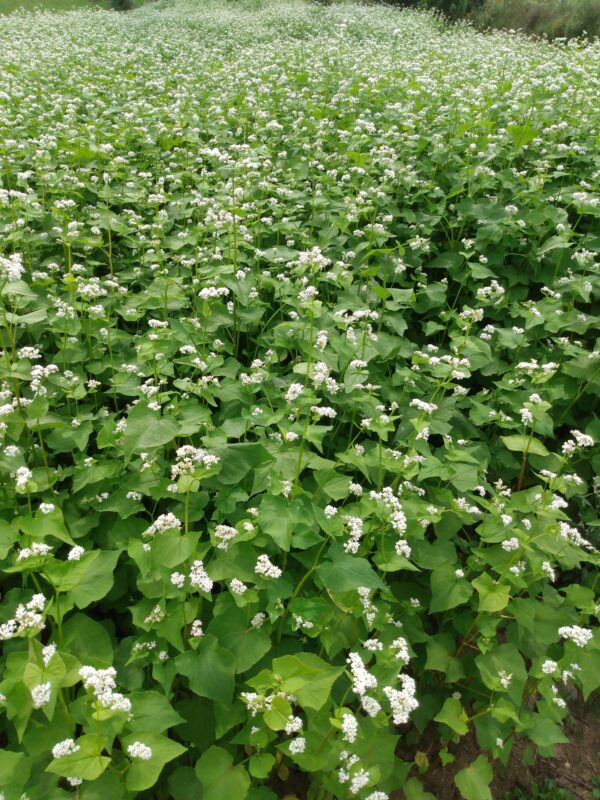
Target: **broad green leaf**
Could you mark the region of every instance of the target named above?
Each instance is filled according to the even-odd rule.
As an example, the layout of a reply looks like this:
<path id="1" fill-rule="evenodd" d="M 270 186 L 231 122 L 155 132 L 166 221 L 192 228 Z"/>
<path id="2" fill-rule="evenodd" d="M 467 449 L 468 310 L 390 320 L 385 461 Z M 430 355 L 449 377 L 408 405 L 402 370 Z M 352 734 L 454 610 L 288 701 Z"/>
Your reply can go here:
<path id="1" fill-rule="evenodd" d="M 3 748 L 0 752 L 0 787 L 10 787 L 16 775 L 24 769 L 27 769 L 26 764 L 26 753 L 13 751 Z"/>
<path id="2" fill-rule="evenodd" d="M 527 672 L 524 660 L 517 647 L 513 644 L 496 644 L 484 654 L 478 655 L 475 660 L 484 684 L 493 691 L 508 694 L 518 707 L 521 701 L 523 691 L 527 677 Z M 503 684 L 501 678 L 502 674 L 508 684 L 507 688 Z"/>
<path id="3" fill-rule="evenodd" d="M 500 437 L 506 447 L 511 451 L 523 453 L 527 452 L 531 454 L 542 456 L 548 456 L 549 452 L 541 441 L 532 436 L 520 435 L 513 435 L 509 436 L 502 436 Z"/>
<path id="4" fill-rule="evenodd" d="M 179 743 L 153 732 L 139 730 L 134 734 L 123 739 L 123 747 L 126 753 L 128 747 L 138 742 L 150 747 L 152 754 L 150 758 L 146 760 L 132 758 L 131 766 L 126 773 L 125 783 L 127 790 L 137 792 L 151 788 L 156 782 L 165 764 L 186 752 L 187 748 Z"/>
<path id="5" fill-rule="evenodd" d="M 272 643 L 269 635 L 263 629 L 257 629 L 250 624 L 256 610 L 247 607 L 239 608 L 229 593 L 220 595 L 215 605 L 213 618 L 206 631 L 215 636 L 221 645 L 234 655 L 236 663 L 236 672 L 245 672 L 264 656 L 271 648 Z"/>
<path id="6" fill-rule="evenodd" d="M 402 787 L 406 800 L 435 800 L 435 796 L 429 792 L 425 791 L 421 782 L 417 777 L 410 777 Z"/>
<path id="7" fill-rule="evenodd" d="M 372 589 L 384 589 L 385 585 L 365 558 L 345 554 L 342 549 L 333 545 L 328 554 L 333 560 L 325 561 L 317 568 L 317 572 L 326 590 L 338 594 L 354 591 L 360 586 L 365 586 Z"/>
<path id="8" fill-rule="evenodd" d="M 462 796 L 466 800 L 493 800 L 489 787 L 492 781 L 493 775 L 492 770 L 487 759 L 484 755 L 480 755 L 467 767 L 458 772 L 454 778 L 454 781 Z"/>
<path id="9" fill-rule="evenodd" d="M 167 697 L 155 691 L 144 690 L 130 694 L 129 698 L 132 704 L 132 720 L 128 722 L 128 730 L 132 731 L 145 730 L 151 730 L 155 733 L 160 733 L 185 721 L 172 707 Z"/>
<path id="10" fill-rule="evenodd" d="M 510 585 L 497 583 L 490 575 L 484 573 L 471 582 L 479 594 L 479 611 L 496 612 L 500 611 L 506 607 L 509 601 L 510 593 Z"/>
<path id="11" fill-rule="evenodd" d="M 470 582 L 463 578 L 458 578 L 455 573 L 457 568 L 451 564 L 444 564 L 431 571 L 431 596 L 430 612 L 435 613 L 449 610 L 463 604 L 467 603 L 473 593 L 473 588 Z"/>
<path id="12" fill-rule="evenodd" d="M 526 729 L 527 734 L 532 741 L 540 747 L 550 747 L 554 745 L 568 743 L 569 739 L 564 734 L 561 726 L 544 715 L 535 713 L 531 722 Z"/>
<path id="13" fill-rule="evenodd" d="M 45 771 L 67 777 L 71 776 L 91 781 L 99 777 L 109 765 L 110 758 L 100 755 L 107 746 L 107 741 L 103 736 L 96 734 L 86 734 L 76 739 L 76 744 L 79 749 L 75 752 L 52 760 Z"/>
<path id="14" fill-rule="evenodd" d="M 292 713 L 292 708 L 289 702 L 283 697 L 277 696 L 272 701 L 269 708 L 264 712 L 263 717 L 265 724 L 272 730 L 283 730 L 286 726 Z"/>
<path id="15" fill-rule="evenodd" d="M 196 764 L 195 771 L 202 785 L 202 800 L 245 800 L 250 786 L 250 779 L 244 767 L 240 765 L 233 766 L 233 758 L 226 749 L 214 745 L 202 755 Z"/>
<path id="16" fill-rule="evenodd" d="M 234 687 L 235 659 L 231 652 L 221 647 L 217 639 L 212 635 L 207 633 L 202 638 L 197 649 L 187 651 L 176 657 L 175 662 L 178 672 L 188 678 L 191 690 L 196 694 L 226 704 L 231 702 Z"/>
<path id="17" fill-rule="evenodd" d="M 71 596 L 77 607 L 83 608 L 101 599 L 109 592 L 113 585 L 115 568 L 120 555 L 120 551 L 101 550 L 92 552 L 97 554 L 96 558 L 91 562 L 82 579 L 71 591 Z"/>
<path id="18" fill-rule="evenodd" d="M 468 717 L 459 700 L 451 697 L 446 699 L 440 712 L 434 717 L 434 721 L 443 723 L 460 735 L 465 735 L 468 731 Z"/>
<path id="19" fill-rule="evenodd" d="M 323 707 L 330 697 L 332 685 L 343 672 L 345 668 L 331 666 L 317 656 L 310 653 L 300 653 L 273 659 L 273 672 L 282 679 L 281 685 L 283 690 L 296 696 L 299 704 L 304 707 L 318 710 Z"/>
<path id="20" fill-rule="evenodd" d="M 123 449 L 127 460 L 132 454 L 161 447 L 171 442 L 179 434 L 179 425 L 176 418 L 167 415 L 161 416 L 141 404 L 133 409 L 128 416 L 123 441 Z"/>

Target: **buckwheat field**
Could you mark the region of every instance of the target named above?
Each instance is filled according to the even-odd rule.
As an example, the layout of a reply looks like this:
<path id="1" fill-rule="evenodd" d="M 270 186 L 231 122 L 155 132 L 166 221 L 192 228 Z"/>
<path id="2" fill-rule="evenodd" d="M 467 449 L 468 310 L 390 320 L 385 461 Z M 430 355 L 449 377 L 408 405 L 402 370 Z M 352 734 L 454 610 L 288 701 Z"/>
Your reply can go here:
<path id="1" fill-rule="evenodd" d="M 343 4 L 326 7 L 298 3 L 163 0 L 128 14 L 90 10 L 0 16 L 0 554 L 3 574 L 0 607 L 0 785 L 5 799 L 274 800 L 284 796 L 323 800 L 426 800 L 430 768 L 443 766 L 458 798 L 490 800 L 492 779 L 523 739 L 542 758 L 567 739 L 562 721 L 600 687 L 599 456 L 600 43 L 545 43 L 508 33 L 482 34 L 424 13 Z M 466 741 L 472 760 L 459 758 Z"/>

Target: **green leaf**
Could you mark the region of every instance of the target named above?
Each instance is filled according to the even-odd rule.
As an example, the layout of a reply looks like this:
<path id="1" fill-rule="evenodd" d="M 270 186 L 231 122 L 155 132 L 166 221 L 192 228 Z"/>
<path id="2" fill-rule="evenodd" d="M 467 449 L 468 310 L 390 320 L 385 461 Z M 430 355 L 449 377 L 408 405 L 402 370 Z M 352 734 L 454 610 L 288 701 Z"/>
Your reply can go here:
<path id="1" fill-rule="evenodd" d="M 123 739 L 123 748 L 126 753 L 128 747 L 134 743 L 139 742 L 151 748 L 152 754 L 148 760 L 132 759 L 131 767 L 127 771 L 125 781 L 126 788 L 131 791 L 143 791 L 152 787 L 156 782 L 165 764 L 186 752 L 187 748 L 165 736 L 146 731 L 140 731 Z"/>
<path id="2" fill-rule="evenodd" d="M 292 708 L 289 702 L 284 698 L 280 696 L 276 696 L 273 700 L 268 710 L 264 711 L 263 718 L 265 723 L 270 729 L 275 731 L 279 730 L 283 730 L 286 726 L 292 713 Z"/>
<path id="3" fill-rule="evenodd" d="M 237 443 L 229 445 L 225 448 L 217 448 L 216 452 L 221 459 L 221 469 L 218 479 L 219 484 L 229 486 L 238 484 L 250 472 L 256 469 L 263 464 L 273 461 L 273 456 L 261 444 L 253 443 Z"/>
<path id="4" fill-rule="evenodd" d="M 482 575 L 472 581 L 472 583 L 479 595 L 479 611 L 494 612 L 498 612 L 505 608 L 509 601 L 510 591 L 510 586 L 505 584 L 500 584 L 493 580 L 491 576 L 484 572 Z"/>
<path id="5" fill-rule="evenodd" d="M 425 670 L 435 670 L 445 673 L 448 683 L 454 683 L 465 676 L 464 666 L 460 659 L 455 657 L 456 648 L 457 646 L 454 637 L 450 634 L 440 633 L 429 638 L 426 645 L 427 659 L 425 666 Z"/>
<path id="6" fill-rule="evenodd" d="M 527 453 L 543 456 L 548 456 L 549 452 L 542 442 L 534 437 L 523 435 L 513 435 L 509 436 L 501 436 L 500 438 L 508 449 L 515 452 Z"/>
<path id="7" fill-rule="evenodd" d="M 72 776 L 91 781 L 99 777 L 109 765 L 110 758 L 100 755 L 107 745 L 107 741 L 104 737 L 97 734 L 87 734 L 76 740 L 76 745 L 80 748 L 75 752 L 53 760 L 47 767 L 46 771 L 66 777 Z"/>
<path id="8" fill-rule="evenodd" d="M 128 460 L 134 452 L 141 452 L 161 447 L 171 442 L 179 434 L 179 424 L 173 416 L 158 416 L 156 412 L 139 403 L 130 413 L 127 419 L 127 423 L 123 437 L 123 450 Z"/>
<path id="9" fill-rule="evenodd" d="M 275 675 L 280 676 L 282 680 L 281 687 L 284 691 L 296 695 L 299 704 L 304 707 L 318 710 L 323 707 L 330 697 L 332 685 L 343 672 L 345 668 L 331 666 L 317 656 L 310 653 L 299 653 L 274 659 L 272 668 Z"/>
<path id="10" fill-rule="evenodd" d="M 459 700 L 451 697 L 446 699 L 440 712 L 434 717 L 434 721 L 440 722 L 446 725 L 460 735 L 465 735 L 468 731 L 468 717 Z"/>
<path id="11" fill-rule="evenodd" d="M 512 644 L 496 644 L 487 652 L 476 657 L 475 662 L 485 685 L 490 689 L 496 692 L 505 692 L 518 707 L 521 701 L 523 691 L 527 677 L 527 672 L 524 660 L 516 646 Z M 500 680 L 500 673 L 505 673 L 506 676 L 511 676 L 507 689 L 503 686 Z"/>
<path id="12" fill-rule="evenodd" d="M 363 558 L 346 554 L 339 546 L 333 545 L 328 554 L 332 560 L 324 562 L 317 568 L 317 572 L 326 589 L 334 593 L 354 592 L 360 586 L 365 586 L 372 589 L 382 589 L 386 587 L 372 568 L 367 560 Z"/>
<path id="13" fill-rule="evenodd" d="M 115 568 L 120 555 L 120 551 L 101 550 L 103 551 L 92 551 L 91 555 L 97 554 L 91 562 L 82 579 L 71 591 L 71 596 L 77 608 L 83 608 L 101 599 L 109 592 L 113 585 Z"/>
<path id="14" fill-rule="evenodd" d="M 454 778 L 454 782 L 465 800 L 493 800 L 489 787 L 493 778 L 492 770 L 485 755 L 481 755 L 467 767 L 458 772 Z"/>
<path id="15" fill-rule="evenodd" d="M 173 708 L 166 696 L 155 691 L 144 690 L 128 695 L 132 705 L 133 718 L 128 724 L 128 730 L 132 731 L 145 730 L 151 730 L 156 733 L 160 733 L 185 721 Z"/>
<path id="16" fill-rule="evenodd" d="M 175 662 L 178 671 L 189 680 L 191 690 L 196 694 L 225 704 L 231 703 L 234 688 L 235 658 L 231 652 L 221 647 L 216 637 L 208 633 L 201 639 L 197 650 L 189 650 L 176 657 Z"/>
<path id="17" fill-rule="evenodd" d="M 222 645 L 234 655 L 236 662 L 236 672 L 243 672 L 247 670 L 263 657 L 271 648 L 271 637 L 263 630 L 254 628 L 251 624 L 251 620 L 255 613 L 255 609 L 243 608 L 238 607 L 229 592 L 220 595 L 215 605 L 214 615 L 206 631 L 213 634 Z"/>
<path id="18" fill-rule="evenodd" d="M 425 791 L 421 782 L 415 777 L 413 777 L 408 779 L 402 788 L 405 796 L 406 800 L 435 800 L 435 796 L 429 792 Z"/>
<path id="19" fill-rule="evenodd" d="M 473 589 L 470 582 L 463 578 L 457 578 L 455 572 L 457 567 L 447 563 L 438 567 L 431 572 L 431 591 L 432 595 L 430 607 L 431 614 L 449 610 L 467 602 L 473 593 Z"/>
<path id="20" fill-rule="evenodd" d="M 26 758 L 25 753 L 21 752 L 16 752 L 5 749 L 0 749 L 0 787 L 10 787 L 14 781 L 15 775 L 22 771 L 25 765 L 23 763 Z"/>
<path id="21" fill-rule="evenodd" d="M 293 525 L 288 501 L 282 496 L 267 495 L 263 497 L 259 510 L 259 523 L 263 531 L 268 534 L 279 547 L 285 551 L 289 551 L 292 538 L 292 529 Z"/>
<path id="22" fill-rule="evenodd" d="M 269 753 L 255 754 L 250 759 L 248 767 L 251 776 L 259 779 L 263 779 L 267 778 L 272 769 L 275 764 L 275 758 Z"/>
<path id="23" fill-rule="evenodd" d="M 233 758 L 226 749 L 216 746 L 212 746 L 203 754 L 196 764 L 195 771 L 202 785 L 202 800 L 245 800 L 250 786 L 250 778 L 242 765 L 233 766 Z"/>
<path id="24" fill-rule="evenodd" d="M 569 739 L 563 733 L 562 727 L 544 715 L 535 713 L 533 716 L 532 724 L 527 728 L 527 733 L 530 739 L 539 747 L 551 747 L 554 745 L 568 743 Z"/>

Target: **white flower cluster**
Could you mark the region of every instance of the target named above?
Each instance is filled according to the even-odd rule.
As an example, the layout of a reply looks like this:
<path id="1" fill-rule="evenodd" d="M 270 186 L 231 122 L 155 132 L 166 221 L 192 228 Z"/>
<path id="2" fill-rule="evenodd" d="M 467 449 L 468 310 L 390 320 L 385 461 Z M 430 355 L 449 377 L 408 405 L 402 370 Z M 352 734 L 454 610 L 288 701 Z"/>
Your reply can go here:
<path id="1" fill-rule="evenodd" d="M 558 633 L 561 638 L 569 640 L 579 647 L 585 647 L 591 640 L 593 636 L 593 631 L 576 625 L 570 626 L 563 626 L 559 628 Z"/>
<path id="2" fill-rule="evenodd" d="M 32 704 L 34 709 L 38 709 L 47 704 L 50 700 L 52 687 L 50 682 L 46 682 L 35 686 L 31 689 Z"/>
<path id="3" fill-rule="evenodd" d="M 345 712 L 342 717 L 342 732 L 344 740 L 350 743 L 354 743 L 358 733 L 358 723 L 354 715 Z"/>
<path id="4" fill-rule="evenodd" d="M 17 469 L 14 473 L 11 473 L 11 477 L 15 478 L 15 486 L 18 491 L 25 491 L 30 480 L 32 479 L 33 475 L 32 471 L 28 468 L 24 466 Z"/>
<path id="5" fill-rule="evenodd" d="M 431 414 L 437 411 L 438 407 L 436 404 L 423 401 L 416 398 L 411 400 L 409 405 L 412 407 L 417 408 L 423 412 L 429 414 Z"/>
<path id="6" fill-rule="evenodd" d="M 55 654 L 57 649 L 55 644 L 50 643 L 42 648 L 42 656 L 44 664 L 47 667 L 52 658 Z"/>
<path id="7" fill-rule="evenodd" d="M 0 641 L 15 637 L 36 629 L 42 630 L 45 626 L 44 619 L 41 613 L 45 607 L 46 599 L 43 594 L 39 593 L 34 595 L 27 604 L 19 604 L 16 609 L 14 618 L 7 621 L 0 626 Z"/>
<path id="8" fill-rule="evenodd" d="M 415 696 L 416 692 L 416 685 L 413 678 L 405 674 L 398 675 L 402 688 L 399 690 L 386 686 L 382 690 L 389 700 L 392 712 L 393 721 L 395 725 L 404 724 L 408 721 L 411 712 L 417 709 L 419 704 Z"/>
<path id="9" fill-rule="evenodd" d="M 288 403 L 294 402 L 303 392 L 304 388 L 302 384 L 298 383 L 292 383 L 289 387 L 286 393 L 285 398 Z"/>
<path id="10" fill-rule="evenodd" d="M 4 256 L 0 256 L 0 277 L 5 280 L 12 281 L 20 280 L 25 271 L 23 264 L 23 256 L 17 252 L 6 257 Z"/>
<path id="11" fill-rule="evenodd" d="M 212 591 L 214 585 L 212 580 L 207 574 L 202 560 L 195 560 L 192 565 L 189 575 L 190 582 L 193 586 L 197 587 L 202 591 L 208 593 Z"/>
<path id="12" fill-rule="evenodd" d="M 227 550 L 230 542 L 233 539 L 238 535 L 238 531 L 233 527 L 219 523 L 215 528 L 215 537 L 218 541 L 217 548 L 223 550 Z"/>
<path id="13" fill-rule="evenodd" d="M 141 534 L 146 537 L 152 537 L 157 534 L 172 529 L 181 530 L 182 524 L 180 520 L 173 514 L 169 512 L 161 515 L 156 519 L 154 523 Z"/>
<path id="14" fill-rule="evenodd" d="M 52 752 L 53 758 L 57 759 L 69 755 L 73 754 L 79 750 L 80 746 L 76 744 L 73 739 L 69 738 L 56 743 L 53 747 Z"/>
<path id="15" fill-rule="evenodd" d="M 343 519 L 350 532 L 349 538 L 344 545 L 344 549 L 347 553 L 356 554 L 358 551 L 360 545 L 360 541 L 363 535 L 363 521 L 358 517 L 350 515 L 346 515 Z"/>
<path id="16" fill-rule="evenodd" d="M 223 287 L 205 287 L 198 292 L 198 297 L 203 300 L 216 299 L 229 296 L 230 292 L 229 288 Z"/>
<path id="17" fill-rule="evenodd" d="M 84 688 L 91 690 L 101 707 L 115 711 L 124 711 L 128 713 L 131 711 L 131 702 L 120 693 L 113 690 L 116 688 L 116 670 L 112 667 L 104 669 L 95 669 L 94 667 L 85 665 L 79 670 L 79 674 L 83 682 Z"/>
<path id="18" fill-rule="evenodd" d="M 276 579 L 280 578 L 282 574 L 282 570 L 271 562 L 269 558 L 266 554 L 263 554 L 258 557 L 255 567 L 255 573 L 270 578 Z"/>
<path id="19" fill-rule="evenodd" d="M 396 554 L 409 558 L 411 554 L 411 548 L 405 538 L 408 523 L 401 504 L 398 498 L 391 487 L 384 487 L 381 492 L 371 491 L 370 496 L 374 500 L 384 502 L 390 513 L 390 521 L 393 529 L 395 530 L 399 537 L 395 545 Z"/>
<path id="20" fill-rule="evenodd" d="M 52 547 L 44 543 L 39 543 L 33 542 L 31 546 L 20 550 L 17 555 L 17 561 L 20 561 L 35 557 L 42 557 L 51 553 Z"/>
<path id="21" fill-rule="evenodd" d="M 132 759 L 136 759 L 144 761 L 147 761 L 151 759 L 153 753 L 151 748 L 138 740 L 127 747 L 127 752 Z"/>
<path id="22" fill-rule="evenodd" d="M 171 466 L 171 479 L 174 480 L 184 474 L 192 473 L 199 464 L 206 469 L 210 469 L 220 462 L 220 458 L 212 454 L 201 448 L 196 448 L 190 445 L 184 445 L 176 450 L 176 463 Z"/>
<path id="23" fill-rule="evenodd" d="M 594 441 L 592 437 L 577 430 L 571 430 L 570 433 L 573 438 L 568 440 L 563 444 L 562 449 L 563 455 L 568 456 L 572 455 L 575 451 L 577 447 L 586 448 L 590 448 L 594 446 Z"/>

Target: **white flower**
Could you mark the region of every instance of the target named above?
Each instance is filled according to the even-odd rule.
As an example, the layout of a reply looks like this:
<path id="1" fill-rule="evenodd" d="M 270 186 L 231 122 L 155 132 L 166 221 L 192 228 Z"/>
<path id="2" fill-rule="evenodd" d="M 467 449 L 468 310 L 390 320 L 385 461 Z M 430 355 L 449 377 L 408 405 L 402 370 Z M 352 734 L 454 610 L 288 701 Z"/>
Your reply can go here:
<path id="1" fill-rule="evenodd" d="M 76 744 L 73 739 L 69 738 L 59 742 L 53 746 L 52 751 L 53 758 L 57 759 L 67 755 L 71 755 L 79 750 L 80 746 Z"/>
<path id="2" fill-rule="evenodd" d="M 399 677 L 402 687 L 401 691 L 389 686 L 384 687 L 383 691 L 390 703 L 392 714 L 394 724 L 398 725 L 408 723 L 409 716 L 412 711 L 418 708 L 419 704 L 415 697 L 416 687 L 414 679 L 408 675 L 402 673 Z"/>
<path id="3" fill-rule="evenodd" d="M 81 556 L 84 554 L 85 550 L 82 546 L 77 545 L 70 549 L 67 557 L 69 561 L 76 561 L 80 560 Z"/>
<path id="4" fill-rule="evenodd" d="M 513 674 L 511 673 L 506 673 L 505 671 L 501 671 L 498 673 L 498 677 L 503 688 L 508 689 L 509 686 L 512 680 Z"/>
<path id="5" fill-rule="evenodd" d="M 285 733 L 289 735 L 294 733 L 298 733 L 302 730 L 303 726 L 303 722 L 301 718 L 296 716 L 291 715 L 288 719 L 285 728 Z"/>
<path id="6" fill-rule="evenodd" d="M 34 686 L 31 690 L 32 703 L 34 708 L 38 709 L 44 706 L 50 701 L 51 693 L 51 683 L 47 682 Z"/>
<path id="7" fill-rule="evenodd" d="M 306 745 L 306 741 L 304 737 L 297 737 L 289 743 L 289 747 L 290 753 L 295 754 L 300 754 L 304 752 Z"/>
<path id="8" fill-rule="evenodd" d="M 288 389 L 285 396 L 287 402 L 290 403 L 294 402 L 302 393 L 304 389 L 303 385 L 299 383 L 292 383 Z"/>
<path id="9" fill-rule="evenodd" d="M 131 758 L 135 759 L 139 759 L 145 761 L 149 760 L 152 756 L 152 749 L 148 746 L 141 742 L 137 741 L 127 747 L 127 751 Z"/>
<path id="10" fill-rule="evenodd" d="M 11 476 L 15 478 L 16 486 L 17 490 L 25 490 L 29 481 L 32 479 L 33 475 L 32 471 L 27 468 L 23 466 L 18 468 L 13 475 Z"/>
<path id="11" fill-rule="evenodd" d="M 229 585 L 231 590 L 234 594 L 243 595 L 247 590 L 247 586 L 241 581 L 235 578 L 230 581 Z"/>
<path id="12" fill-rule="evenodd" d="M 43 661 L 45 666 L 47 666 L 54 655 L 57 649 L 55 644 L 51 643 L 42 648 L 42 655 Z"/>
<path id="13" fill-rule="evenodd" d="M 520 545 L 518 538 L 514 537 L 504 540 L 502 543 L 502 548 L 507 552 L 515 551 L 519 549 Z"/>
<path id="14" fill-rule="evenodd" d="M 213 586 L 213 582 L 206 572 L 202 560 L 196 560 L 192 565 L 189 575 L 190 583 L 194 586 L 198 587 L 202 592 L 211 593 Z"/>
<path id="15" fill-rule="evenodd" d="M 182 588 L 185 581 L 185 577 L 182 573 L 178 572 L 173 572 L 170 577 L 170 582 L 178 588 Z"/>
<path id="16" fill-rule="evenodd" d="M 199 619 L 195 619 L 192 623 L 190 631 L 190 636 L 194 638 L 200 638 L 204 635 L 202 621 Z"/>
<path id="17" fill-rule="evenodd" d="M 547 659 L 542 663 L 541 668 L 543 673 L 549 675 L 554 673 L 558 668 L 558 663 L 550 659 Z"/>
<path id="18" fill-rule="evenodd" d="M 282 570 L 273 564 L 265 553 L 258 557 L 255 567 L 255 573 L 269 578 L 278 579 L 282 574 Z"/>
<path id="19" fill-rule="evenodd" d="M 350 784 L 350 790 L 351 794 L 356 794 L 363 788 L 368 784 L 370 777 L 370 773 L 367 771 L 361 768 L 353 777 Z"/>
<path id="20" fill-rule="evenodd" d="M 358 723 L 355 717 L 351 714 L 345 713 L 342 718 L 342 731 L 344 740 L 350 743 L 354 743 L 358 732 Z"/>
<path id="21" fill-rule="evenodd" d="M 584 628 L 576 625 L 571 626 L 564 626 L 558 629 L 558 633 L 560 637 L 571 641 L 579 647 L 584 647 L 589 643 L 593 636 L 593 632 L 589 629 Z"/>

